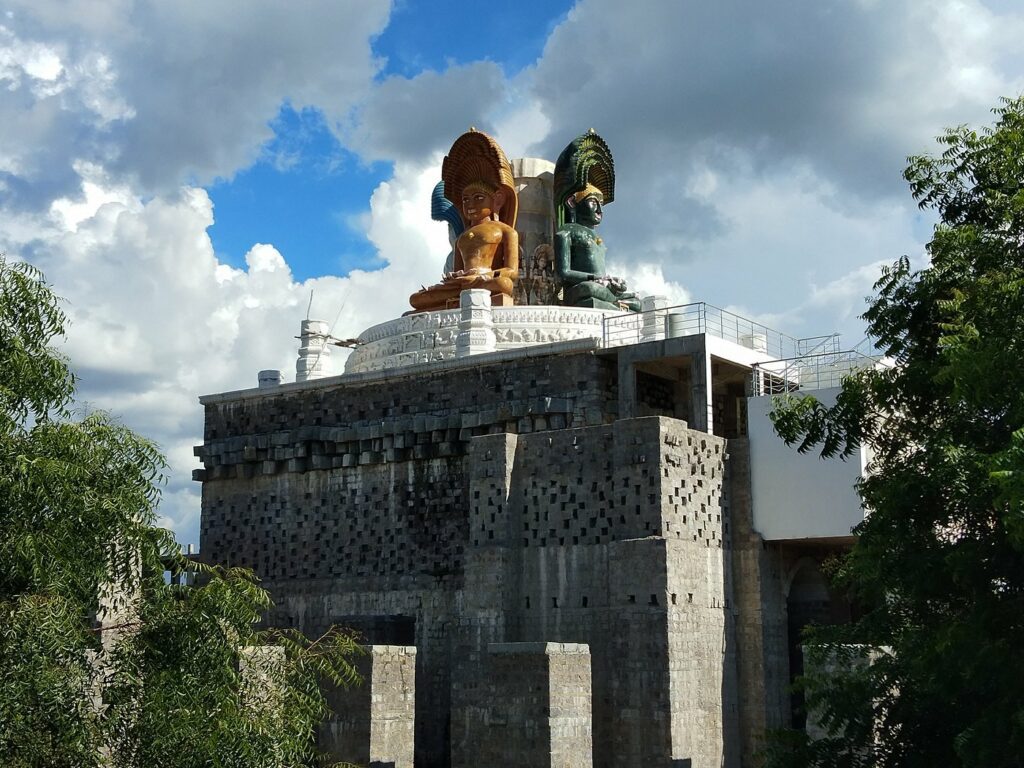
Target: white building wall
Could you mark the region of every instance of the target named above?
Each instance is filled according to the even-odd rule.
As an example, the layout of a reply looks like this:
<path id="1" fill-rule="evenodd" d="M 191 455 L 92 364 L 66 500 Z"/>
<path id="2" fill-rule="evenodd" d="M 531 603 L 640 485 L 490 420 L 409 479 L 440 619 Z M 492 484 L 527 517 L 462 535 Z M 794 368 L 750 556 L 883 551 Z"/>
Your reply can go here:
<path id="1" fill-rule="evenodd" d="M 754 528 L 767 540 L 784 540 L 849 536 L 853 527 L 863 520 L 864 515 L 854 484 L 862 475 L 866 462 L 864 449 L 845 460 L 838 458 L 822 459 L 816 451 L 799 454 L 795 446 L 787 446 L 775 432 L 768 414 L 772 410 L 772 396 L 748 397 L 748 431 L 750 450 L 753 520 Z M 826 406 L 835 404 L 839 389 L 832 388 L 810 392 Z"/>

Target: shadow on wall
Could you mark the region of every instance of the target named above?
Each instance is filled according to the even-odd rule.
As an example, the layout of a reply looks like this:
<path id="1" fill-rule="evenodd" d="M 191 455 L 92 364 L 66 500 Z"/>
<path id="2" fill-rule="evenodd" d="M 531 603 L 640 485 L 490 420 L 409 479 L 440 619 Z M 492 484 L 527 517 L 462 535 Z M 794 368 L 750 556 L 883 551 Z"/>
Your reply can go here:
<path id="1" fill-rule="evenodd" d="M 804 674 L 803 631 L 811 625 L 823 626 L 848 623 L 851 618 L 851 606 L 842 596 L 833 594 L 819 562 L 813 558 L 805 557 L 799 560 L 791 573 L 787 597 L 788 644 L 790 668 L 790 684 Z M 791 694 L 791 707 L 792 727 L 802 730 L 806 724 L 806 714 L 802 692 L 794 690 Z"/>

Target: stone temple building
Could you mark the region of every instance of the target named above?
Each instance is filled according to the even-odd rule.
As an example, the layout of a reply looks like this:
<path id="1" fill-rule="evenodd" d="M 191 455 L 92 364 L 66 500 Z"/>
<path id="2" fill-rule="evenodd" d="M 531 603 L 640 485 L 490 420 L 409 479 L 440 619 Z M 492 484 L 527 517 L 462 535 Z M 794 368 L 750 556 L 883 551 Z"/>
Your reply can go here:
<path id="1" fill-rule="evenodd" d="M 274 597 L 267 625 L 294 626 L 314 636 L 337 624 L 358 630 L 372 651 L 362 661 L 367 682 L 358 690 L 331 692 L 334 713 L 321 729 L 321 746 L 339 759 L 390 767 L 595 766 L 599 768 L 753 766 L 764 731 L 801 718 L 788 686 L 801 665 L 800 631 L 807 623 L 846 621 L 851 607 L 830 595 L 820 563 L 852 542 L 850 530 L 864 516 L 852 487 L 863 465 L 798 455 L 773 435 L 768 414 L 772 394 L 796 390 L 832 397 L 842 374 L 867 361 L 839 352 L 834 337 L 796 340 L 703 303 L 670 308 L 662 298 L 645 297 L 641 313 L 529 302 L 492 306 L 487 291 L 466 290 L 453 308 L 410 314 L 364 331 L 341 376 L 318 377 L 330 341 L 322 324 L 305 322 L 296 382 L 204 396 L 205 432 L 196 479 L 202 481 L 202 556 L 205 561 L 253 568 Z M 540 258 L 551 241 L 551 164 L 526 159 L 512 163 L 519 195 L 521 242 Z M 527 257 L 516 290 L 550 297 L 550 268 Z"/>

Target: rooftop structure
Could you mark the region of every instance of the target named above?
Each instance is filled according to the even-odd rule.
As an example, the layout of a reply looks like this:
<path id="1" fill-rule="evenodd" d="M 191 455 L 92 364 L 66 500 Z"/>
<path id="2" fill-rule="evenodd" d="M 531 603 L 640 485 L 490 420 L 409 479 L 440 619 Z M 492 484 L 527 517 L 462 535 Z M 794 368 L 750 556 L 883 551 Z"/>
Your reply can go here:
<path id="1" fill-rule="evenodd" d="M 591 228 L 601 203 L 610 201 L 614 174 L 555 172 L 576 219 L 562 241 L 539 201 L 554 183 L 543 161 L 511 161 L 513 175 L 529 167 L 541 174 L 507 186 L 538 192 L 519 201 L 519 240 L 555 260 L 521 259 L 513 288 L 490 277 L 457 293 L 459 305 L 406 315 L 363 332 L 341 376 L 317 378 L 316 348 L 329 340 L 323 327 L 305 326 L 298 365 L 306 380 L 277 385 L 265 374 L 260 388 L 205 396 L 206 424 L 196 479 L 203 482 L 202 554 L 205 560 L 254 568 L 276 602 L 266 621 L 317 634 L 335 623 L 356 628 L 374 648 L 367 670 L 369 695 L 333 693 L 335 714 L 322 730 L 322 745 L 338 758 L 396 766 L 666 766 L 751 766 L 764 731 L 802 717 L 787 688 L 800 667 L 799 632 L 809 621 L 843 621 L 851 608 L 831 595 L 819 569 L 822 558 L 849 545 L 852 528 L 863 515 L 852 486 L 863 463 L 809 461 L 782 444 L 770 430 L 769 403 L 773 392 L 815 391 L 829 397 L 827 370 L 847 371 L 872 359 L 839 354 L 835 337 L 798 340 L 706 304 L 670 307 L 659 297 L 634 298 L 621 281 L 603 277 L 603 247 Z M 606 145 L 581 141 L 566 162 L 611 162 Z M 472 218 L 453 246 L 456 260 L 472 252 L 464 240 L 479 225 Z M 448 301 L 449 279 L 413 301 Z"/>

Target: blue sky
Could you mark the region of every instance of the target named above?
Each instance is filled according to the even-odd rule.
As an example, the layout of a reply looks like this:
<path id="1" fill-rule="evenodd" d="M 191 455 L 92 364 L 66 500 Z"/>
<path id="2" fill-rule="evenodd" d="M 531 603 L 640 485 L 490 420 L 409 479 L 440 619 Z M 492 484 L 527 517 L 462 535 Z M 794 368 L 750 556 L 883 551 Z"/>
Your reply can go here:
<path id="1" fill-rule="evenodd" d="M 255 242 L 271 243 L 288 256 L 294 277 L 303 280 L 323 274 L 345 274 L 355 268 L 370 270 L 384 266 L 358 219 L 367 212 L 371 193 L 394 171 L 391 164 L 383 162 L 367 163 L 345 148 L 330 129 L 322 112 L 312 108 L 298 110 L 286 104 L 270 124 L 275 136 L 262 147 L 261 158 L 229 179 L 218 181 L 208 187 L 217 220 L 208 230 L 219 259 L 235 267 L 245 267 L 245 255 Z"/>
<path id="2" fill-rule="evenodd" d="M 452 64 L 489 60 L 499 63 L 507 76 L 513 76 L 538 59 L 552 30 L 564 20 L 574 3 L 563 0 L 533 0 L 529 2 L 501 2 L 478 6 L 454 0 L 439 0 L 425 4 L 407 0 L 400 0 L 394 7 L 387 27 L 374 42 L 374 52 L 388 59 L 381 76 L 395 75 L 411 77 L 425 70 L 441 71 Z"/>
<path id="3" fill-rule="evenodd" d="M 244 267 L 244 257 L 254 242 L 272 243 L 287 256 L 294 276 L 301 280 L 324 274 L 345 274 L 352 269 L 374 270 L 385 266 L 357 219 L 368 211 L 368 200 L 376 187 L 391 176 L 394 165 L 384 162 L 366 162 L 345 148 L 321 111 L 314 108 L 298 109 L 287 103 L 270 124 L 275 136 L 264 145 L 256 163 L 207 187 L 215 208 L 216 223 L 208 230 L 218 257 L 232 266 Z M 377 80 L 393 77 L 410 78 L 426 70 L 442 71 L 450 66 L 484 60 L 498 63 L 506 77 L 514 77 L 539 58 L 550 33 L 567 15 L 573 3 L 566 0 L 493 4 L 488 10 L 486 24 L 461 1 L 431 2 L 426 13 L 422 5 L 405 0 L 394 5 L 387 27 L 372 42 L 372 51 L 384 61 Z"/>
<path id="4" fill-rule="evenodd" d="M 988 123 L 999 97 L 1024 93 L 1024 8 L 1008 0 L 807 0 L 622 2 L 618 0 L 479 4 L 377 0 L 323 0 L 181 3 L 152 0 L 8 0 L 0 16 L 0 251 L 35 262 L 66 301 L 70 324 L 65 350 L 79 374 L 81 400 L 111 412 L 158 443 L 168 456 L 169 475 L 160 514 L 183 542 L 198 542 L 199 488 L 190 479 L 203 429 L 199 394 L 252 387 L 258 370 L 276 367 L 293 377 L 297 330 L 308 306 L 346 338 L 405 312 L 411 292 L 439 277 L 449 247 L 444 227 L 429 219 L 429 200 L 446 149 L 472 124 L 493 134 L 511 157 L 554 158 L 571 138 L 593 126 L 608 142 L 616 160 L 617 190 L 601 225 L 611 269 L 641 294 L 662 294 L 675 302 L 708 301 L 797 337 L 841 332 L 850 347 L 863 337 L 861 313 L 881 266 L 905 254 L 921 265 L 933 218 L 917 209 L 900 175 L 908 155 L 939 150 L 933 139 L 948 125 Z"/>

